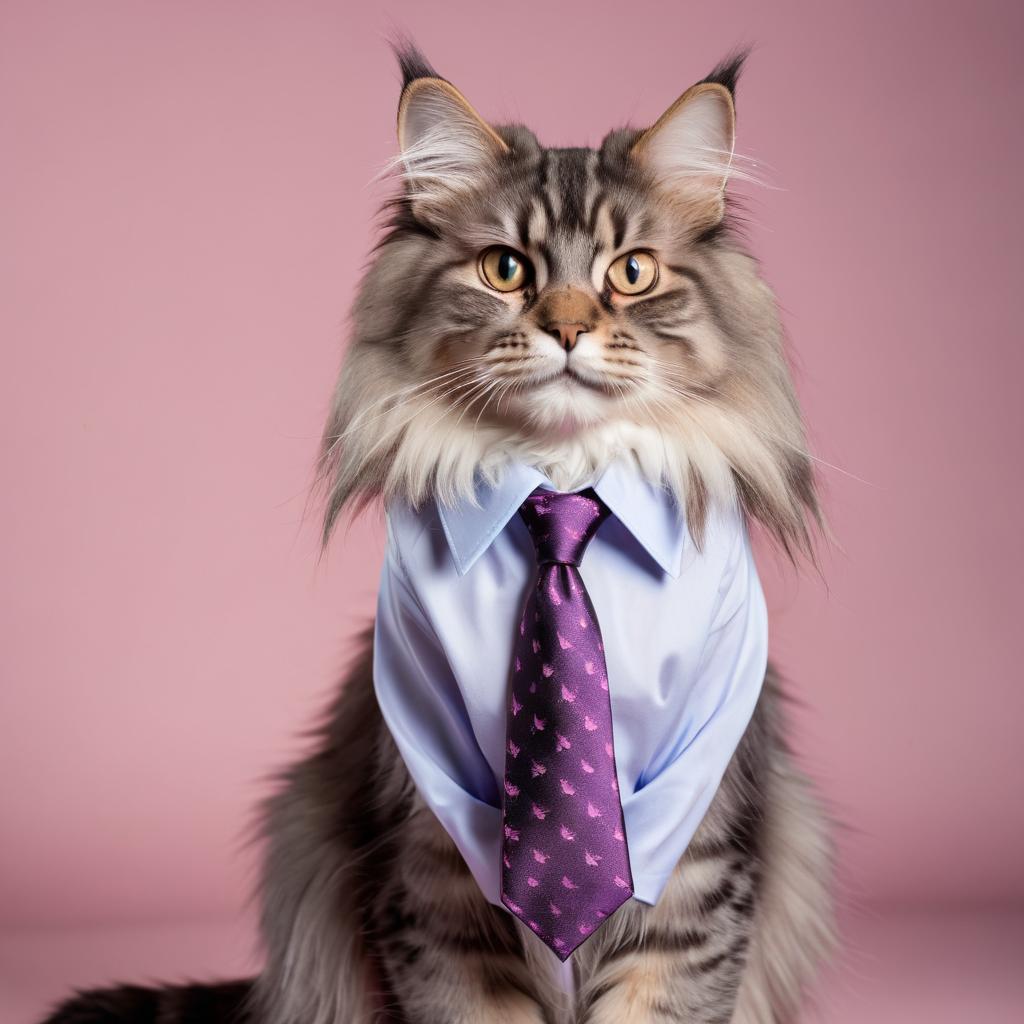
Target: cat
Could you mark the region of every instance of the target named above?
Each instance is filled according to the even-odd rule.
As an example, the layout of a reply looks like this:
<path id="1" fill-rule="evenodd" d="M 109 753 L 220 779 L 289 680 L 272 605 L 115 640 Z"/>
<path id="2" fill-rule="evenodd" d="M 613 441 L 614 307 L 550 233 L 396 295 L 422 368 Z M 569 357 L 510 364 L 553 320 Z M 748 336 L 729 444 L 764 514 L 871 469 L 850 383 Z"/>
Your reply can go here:
<path id="1" fill-rule="evenodd" d="M 726 181 L 745 172 L 734 150 L 735 90 L 745 55 L 732 56 L 680 97 L 651 128 L 612 130 L 598 148 L 546 149 L 524 125 L 489 125 L 413 46 L 402 46 L 398 173 L 402 185 L 355 302 L 353 335 L 324 434 L 319 478 L 325 495 L 324 542 L 340 517 L 377 500 L 416 507 L 465 499 L 479 479 L 497 480 L 512 459 L 538 467 L 559 490 L 579 489 L 616 458 L 674 495 L 697 545 L 716 507 L 737 507 L 793 557 L 810 553 L 821 519 L 810 457 L 786 362 L 774 299 L 739 238 Z M 548 956 L 510 914 L 485 900 L 448 834 L 420 797 L 376 703 L 372 671 L 372 633 L 367 633 L 309 756 L 289 769 L 263 815 L 265 854 L 260 891 L 266 966 L 256 980 L 218 986 L 122 987 L 81 994 L 57 1009 L 48 1024 L 92 1021 L 284 1024 L 362 1024 L 389 1018 L 416 1024 L 714 1024 L 784 1024 L 795 1021 L 807 986 L 833 945 L 830 823 L 809 782 L 795 766 L 785 741 L 785 703 L 777 675 L 770 665 L 756 708 L 705 817 L 655 907 L 630 900 L 575 953 L 573 985 L 561 985 Z M 570 263 L 590 277 L 562 319 L 590 331 L 590 355 L 566 382 L 544 383 L 545 358 L 569 338 L 544 336 L 538 313 Z M 598 274 L 595 253 L 621 251 L 628 240 L 631 249 Z M 495 245 L 496 231 L 516 244 Z"/>

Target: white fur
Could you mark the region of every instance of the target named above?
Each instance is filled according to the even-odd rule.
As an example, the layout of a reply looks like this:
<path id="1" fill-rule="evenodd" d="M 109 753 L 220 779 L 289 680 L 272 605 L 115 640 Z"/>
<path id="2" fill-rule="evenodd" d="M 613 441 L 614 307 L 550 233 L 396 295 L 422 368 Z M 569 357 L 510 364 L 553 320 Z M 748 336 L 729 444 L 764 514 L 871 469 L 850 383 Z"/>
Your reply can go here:
<path id="1" fill-rule="evenodd" d="M 753 160 L 736 153 L 732 106 L 723 90 L 709 90 L 698 93 L 672 111 L 650 131 L 642 143 L 645 158 L 658 179 L 669 189 L 687 192 L 702 190 L 721 192 L 729 178 L 760 183 L 754 169 L 756 165 Z"/>
<path id="2" fill-rule="evenodd" d="M 418 506 L 433 493 L 445 505 L 473 499 L 477 474 L 491 482 L 496 482 L 510 464 L 518 461 L 536 466 L 561 490 L 574 490 L 591 483 L 613 461 L 622 458 L 632 461 L 649 481 L 669 488 L 685 508 L 691 467 L 704 481 L 712 500 L 729 506 L 737 500 L 731 468 L 725 451 L 733 449 L 748 473 L 759 467 L 767 485 L 777 470 L 765 447 L 733 417 L 705 413 L 698 409 L 666 430 L 653 424 L 643 425 L 626 418 L 615 417 L 564 437 L 553 431 L 546 436 L 509 435 L 508 428 L 475 422 L 480 402 L 466 416 L 450 409 L 439 410 L 429 397 L 416 396 L 379 416 L 372 428 L 373 443 L 362 455 L 367 462 L 397 443 L 383 487 L 385 498 L 400 494 Z"/>
<path id="3" fill-rule="evenodd" d="M 479 183 L 482 166 L 494 155 L 497 144 L 495 136 L 462 98 L 442 84 L 428 82 L 417 88 L 401 111 L 399 129 L 401 153 L 386 165 L 385 172 L 398 170 L 412 199 L 435 199 L 470 190 Z"/>

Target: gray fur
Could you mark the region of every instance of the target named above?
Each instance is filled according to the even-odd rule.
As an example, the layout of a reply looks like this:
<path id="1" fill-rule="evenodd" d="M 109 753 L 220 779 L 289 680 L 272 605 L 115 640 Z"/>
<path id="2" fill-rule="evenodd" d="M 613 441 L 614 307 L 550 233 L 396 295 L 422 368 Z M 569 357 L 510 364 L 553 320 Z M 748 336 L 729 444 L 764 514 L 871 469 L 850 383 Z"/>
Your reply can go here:
<path id="1" fill-rule="evenodd" d="M 726 218 L 708 224 L 708 204 L 678 174 L 670 196 L 639 157 L 644 133 L 613 131 L 598 149 L 544 149 L 524 126 L 473 127 L 474 112 L 441 88 L 431 114 L 454 101 L 460 141 L 447 149 L 443 135 L 412 142 L 404 156 L 405 189 L 356 302 L 353 338 L 325 433 L 320 476 L 327 496 L 325 539 L 341 511 L 377 496 L 417 504 L 432 497 L 444 503 L 470 494 L 477 475 L 497 476 L 512 457 L 534 461 L 563 489 L 580 485 L 614 458 L 631 457 L 642 473 L 675 491 L 697 539 L 710 506 L 735 500 L 791 553 L 810 549 L 811 528 L 820 521 L 814 481 L 773 298 Z M 631 902 L 577 952 L 578 1006 L 558 994 L 534 937 L 485 902 L 447 835 L 412 791 L 404 766 L 379 723 L 378 764 L 396 795 L 382 816 L 367 808 L 373 841 L 405 850 L 404 870 L 387 858 L 353 858 L 375 871 L 362 927 L 392 998 L 412 1024 L 481 1021 L 623 1024 L 672 1020 L 689 1024 L 781 1024 L 795 1020 L 802 990 L 831 943 L 830 847 L 824 814 L 784 745 L 779 688 L 771 672 L 757 710 L 702 826 L 656 908 Z M 544 345 L 545 307 L 567 288 L 587 296 L 579 314 L 602 345 L 598 368 L 610 384 L 601 398 L 574 396 L 571 433 L 546 419 L 550 395 L 538 401 L 530 369 Z M 628 249 L 633 238 L 658 253 L 668 285 L 625 306 L 589 290 L 602 253 Z M 533 261 L 535 279 L 513 297 L 484 288 L 472 271 L 478 252 L 493 244 L 510 245 Z M 343 690 L 368 714 L 366 671 L 356 673 Z M 740 59 L 708 77 L 734 93 Z M 281 1007 L 310 997 L 268 988 L 271 1005 Z M 403 109 L 413 88 L 424 95 L 432 86 L 407 75 Z M 317 1009 L 316 1024 L 334 1019 L 330 1005 Z M 356 956 L 340 970 L 350 978 L 361 970 Z M 276 922 L 269 920 L 271 948 L 281 948 Z M 357 942 L 323 939 L 357 952 Z M 405 59 L 429 77 L 429 64 Z M 286 1015 L 274 1024 L 300 1024 Z"/>
<path id="2" fill-rule="evenodd" d="M 773 298 L 727 216 L 712 226 L 688 218 L 689 199 L 659 187 L 651 172 L 633 153 L 642 133 L 630 129 L 611 132 L 598 149 L 544 149 L 527 127 L 484 126 L 491 135 L 455 154 L 412 147 L 399 163 L 406 189 L 393 201 L 390 225 L 361 284 L 354 310 L 353 335 L 324 435 L 319 480 L 326 497 L 325 540 L 341 513 L 377 497 L 420 504 L 432 496 L 447 503 L 470 494 L 477 474 L 498 475 L 511 458 L 531 460 L 567 489 L 587 480 L 614 458 L 632 457 L 642 472 L 676 492 L 699 539 L 709 502 L 740 502 L 749 516 L 765 525 L 787 551 L 810 551 L 812 528 L 820 518 L 812 470 Z M 667 288 L 616 309 L 602 299 L 591 337 L 603 349 L 593 360 L 604 394 L 579 393 L 562 403 L 536 384 L 545 299 L 563 287 L 593 289 L 592 273 L 607 253 L 627 248 L 630 240 L 659 252 Z M 514 296 L 502 297 L 482 285 L 473 269 L 482 248 L 502 243 L 524 252 L 537 267 L 537 281 Z M 561 417 L 571 413 L 577 430 L 568 438 Z"/>
<path id="3" fill-rule="evenodd" d="M 408 1024 L 646 1024 L 655 1022 L 781 1024 L 795 1021 L 802 991 L 833 942 L 829 894 L 831 856 L 824 815 L 787 751 L 783 734 L 783 697 L 771 671 L 750 725 L 698 832 L 656 908 L 630 901 L 574 955 L 580 996 L 575 1007 L 553 986 L 550 959 L 532 934 L 483 898 L 455 846 L 417 795 L 374 702 L 368 650 L 347 678 L 321 741 L 310 756 L 290 772 L 286 787 L 271 805 L 268 827 L 271 842 L 263 882 L 263 929 L 270 958 L 267 972 L 258 980 L 259 1020 L 271 1024 L 364 1024 L 385 1006 L 399 1006 Z M 374 764 L 369 778 L 384 781 L 378 799 L 370 802 L 353 791 L 368 789 L 365 763 Z M 376 967 L 380 992 L 365 982 L 372 963 Z"/>
<path id="4" fill-rule="evenodd" d="M 355 302 L 353 337 L 325 431 L 319 478 L 326 496 L 325 540 L 340 515 L 373 499 L 450 502 L 471 492 L 477 476 L 496 477 L 513 458 L 532 461 L 564 490 L 584 484 L 613 459 L 631 458 L 639 472 L 674 490 L 696 538 L 715 503 L 737 502 L 790 552 L 807 551 L 820 511 L 773 298 L 706 183 L 721 146 L 675 169 L 670 190 L 641 159 L 649 132 L 613 131 L 598 149 L 544 149 L 525 126 L 488 127 L 417 53 L 402 55 L 403 106 L 425 95 L 433 105 L 417 111 L 399 164 L 404 186 Z M 792 1024 L 815 967 L 831 945 L 831 857 L 826 818 L 786 748 L 779 685 L 771 670 L 754 716 L 699 830 L 655 908 L 630 901 L 574 955 L 578 999 L 557 986 L 549 953 L 509 915 L 485 901 L 450 838 L 418 796 L 374 700 L 369 635 L 308 757 L 290 769 L 263 816 L 266 850 L 260 893 L 267 966 L 238 1012 L 251 1024 L 365 1024 L 390 1018 L 416 1024 Z M 561 354 L 544 327 L 553 307 L 572 292 L 591 338 L 587 386 L 541 380 L 532 366 Z M 90 1020 L 179 1021 L 177 995 L 126 989 L 69 1004 L 52 1023 Z M 600 291 L 601 263 L 631 245 L 658 252 L 663 278 L 652 295 L 625 302 Z M 533 261 L 536 276 L 521 292 L 502 296 L 482 283 L 476 268 L 481 249 L 497 244 L 511 245 Z M 734 92 L 740 60 L 719 67 L 699 88 Z M 458 123 L 452 131 L 431 131 L 430 119 L 448 110 Z"/>

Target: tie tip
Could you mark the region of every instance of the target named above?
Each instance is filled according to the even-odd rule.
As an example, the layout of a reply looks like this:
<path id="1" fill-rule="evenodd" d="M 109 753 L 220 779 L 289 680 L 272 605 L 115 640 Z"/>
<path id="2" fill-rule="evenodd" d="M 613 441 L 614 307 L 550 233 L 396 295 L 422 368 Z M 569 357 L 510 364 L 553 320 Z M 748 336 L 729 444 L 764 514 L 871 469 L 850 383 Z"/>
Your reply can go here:
<path id="1" fill-rule="evenodd" d="M 624 904 L 634 897 L 634 887 L 630 878 L 629 884 L 619 888 L 615 900 L 605 904 L 607 910 L 596 910 L 596 920 L 592 915 L 588 921 L 566 929 L 560 929 L 560 933 L 553 934 L 538 921 L 543 919 L 543 914 L 535 914 L 514 901 L 505 890 L 501 892 L 500 899 L 505 908 L 534 934 L 563 964 L 582 945 Z"/>

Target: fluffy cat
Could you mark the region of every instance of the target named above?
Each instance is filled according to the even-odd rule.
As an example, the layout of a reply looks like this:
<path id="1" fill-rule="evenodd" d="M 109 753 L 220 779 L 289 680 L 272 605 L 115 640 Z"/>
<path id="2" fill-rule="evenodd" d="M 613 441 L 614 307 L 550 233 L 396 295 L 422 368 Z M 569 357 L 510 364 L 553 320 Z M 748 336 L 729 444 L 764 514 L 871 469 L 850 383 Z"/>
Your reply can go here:
<path id="1" fill-rule="evenodd" d="M 320 477 L 326 496 L 325 540 L 340 514 L 375 500 L 449 503 L 471 494 L 476 478 L 497 479 L 511 459 L 532 463 L 564 491 L 583 486 L 616 458 L 674 493 L 697 543 L 711 509 L 736 504 L 791 553 L 806 552 L 820 512 L 773 298 L 730 224 L 725 180 L 738 172 L 733 150 L 735 86 L 743 58 L 730 59 L 680 97 L 651 128 L 612 131 L 598 148 L 548 149 L 523 125 L 491 126 L 410 47 L 399 54 L 404 80 L 399 116 L 401 190 L 356 301 L 353 336 L 324 435 Z M 784 1024 L 795 1020 L 803 990 L 831 943 L 831 851 L 825 815 L 786 749 L 780 685 L 770 667 L 757 708 L 704 820 L 656 907 L 630 901 L 575 954 L 576 993 L 565 993 L 525 929 L 482 896 L 450 838 L 419 797 L 375 703 L 368 634 L 309 757 L 292 767 L 266 809 L 261 899 L 266 968 L 254 982 L 211 987 L 119 988 L 80 995 L 50 1017 L 51 1024 L 92 1021 L 248 1021 L 254 1024 L 365 1024 L 383 1018 L 422 1024 L 714 1024 Z M 551 320 L 582 328 L 579 337 L 544 333 Z"/>

